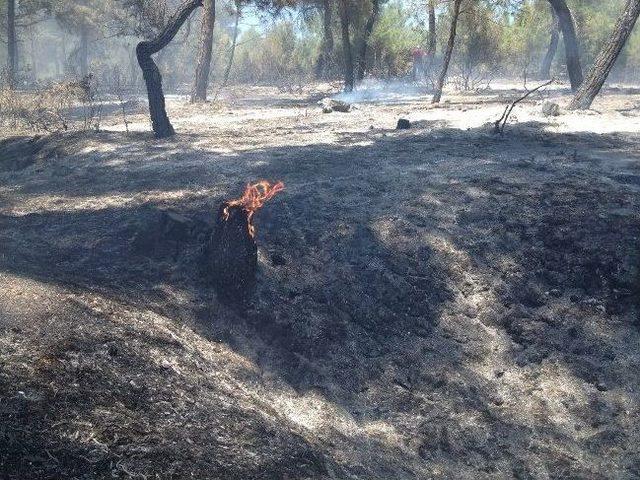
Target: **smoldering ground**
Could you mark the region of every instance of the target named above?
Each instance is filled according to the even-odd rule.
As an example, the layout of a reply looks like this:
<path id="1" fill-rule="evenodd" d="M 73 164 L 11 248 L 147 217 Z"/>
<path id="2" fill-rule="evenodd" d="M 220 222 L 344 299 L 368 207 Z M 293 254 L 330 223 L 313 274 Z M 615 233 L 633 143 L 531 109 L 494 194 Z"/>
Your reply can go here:
<path id="1" fill-rule="evenodd" d="M 112 131 L 43 137 L 24 162 L 4 164 L 1 175 L 0 266 L 2 423 L 0 465 L 8 478 L 146 476 L 253 478 L 553 478 L 568 474 L 583 478 L 632 478 L 638 475 L 638 334 L 639 138 L 631 107 L 636 96 L 609 94 L 596 112 L 543 117 L 537 98 L 518 107 L 504 137 L 489 133 L 511 92 L 497 91 L 469 105 L 460 96 L 436 110 L 419 101 L 378 105 L 365 103 L 349 114 L 321 114 L 316 95 L 277 95 L 265 88 L 265 95 L 232 104 L 214 116 L 210 106 L 168 103 L 178 134 L 175 140 L 155 142 L 150 136 L 144 114 L 132 115 L 129 134 L 116 116 L 105 126 Z M 237 197 L 247 182 L 259 178 L 284 180 L 287 190 L 256 214 L 259 272 L 252 304 L 244 313 L 220 304 L 201 267 L 202 244 L 221 201 Z M 194 224 L 193 234 L 153 250 L 136 250 L 133 239 L 154 222 L 159 208 L 172 209 Z M 412 120 L 412 130 L 394 131 L 400 115 Z M 563 92 L 547 93 L 564 106 Z"/>

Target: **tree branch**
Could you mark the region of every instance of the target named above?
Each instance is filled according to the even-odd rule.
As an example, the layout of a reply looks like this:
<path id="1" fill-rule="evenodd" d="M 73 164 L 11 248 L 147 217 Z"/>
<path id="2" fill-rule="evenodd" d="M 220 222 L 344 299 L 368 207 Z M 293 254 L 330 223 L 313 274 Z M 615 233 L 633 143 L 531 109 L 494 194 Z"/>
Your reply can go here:
<path id="1" fill-rule="evenodd" d="M 504 112 L 502 116 L 498 120 L 494 122 L 494 133 L 503 135 L 505 127 L 510 115 L 517 104 L 523 101 L 535 92 L 543 88 L 552 84 L 556 80 L 553 78 L 546 82 L 531 90 L 527 90 L 526 94 L 512 102 L 511 104 L 506 107 Z"/>

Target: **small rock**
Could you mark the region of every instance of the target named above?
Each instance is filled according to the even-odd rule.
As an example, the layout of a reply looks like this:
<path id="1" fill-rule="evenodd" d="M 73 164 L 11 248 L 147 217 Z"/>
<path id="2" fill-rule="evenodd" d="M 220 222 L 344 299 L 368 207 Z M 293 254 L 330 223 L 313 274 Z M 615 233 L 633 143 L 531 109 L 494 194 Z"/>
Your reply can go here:
<path id="1" fill-rule="evenodd" d="M 542 112 L 544 116 L 551 116 L 555 117 L 560 115 L 560 108 L 558 104 L 553 102 L 545 101 L 542 106 Z"/>
<path id="2" fill-rule="evenodd" d="M 396 128 L 397 130 L 406 129 L 410 129 L 411 127 L 411 122 L 407 119 L 402 118 L 398 120 Z"/>
<path id="3" fill-rule="evenodd" d="M 117 346 L 113 344 L 109 344 L 107 350 L 109 355 L 113 357 L 118 355 L 118 350 Z"/>
<path id="4" fill-rule="evenodd" d="M 334 111 L 344 113 L 349 113 L 352 109 L 352 105 L 349 103 L 343 101 L 333 100 L 332 99 L 331 107 Z"/>

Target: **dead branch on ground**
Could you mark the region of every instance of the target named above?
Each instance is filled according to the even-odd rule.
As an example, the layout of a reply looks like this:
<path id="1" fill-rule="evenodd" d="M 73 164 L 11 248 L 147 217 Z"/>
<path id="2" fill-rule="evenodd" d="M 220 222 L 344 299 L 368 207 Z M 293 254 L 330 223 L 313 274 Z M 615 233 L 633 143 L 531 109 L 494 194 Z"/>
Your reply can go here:
<path id="1" fill-rule="evenodd" d="M 515 100 L 509 105 L 505 109 L 505 110 L 500 118 L 494 122 L 494 133 L 502 135 L 503 134 L 510 115 L 517 104 L 523 101 L 527 98 L 532 94 L 541 89 L 552 84 L 555 80 L 553 77 L 552 79 L 542 84 L 531 90 L 527 90 L 527 92 L 521 97 Z"/>

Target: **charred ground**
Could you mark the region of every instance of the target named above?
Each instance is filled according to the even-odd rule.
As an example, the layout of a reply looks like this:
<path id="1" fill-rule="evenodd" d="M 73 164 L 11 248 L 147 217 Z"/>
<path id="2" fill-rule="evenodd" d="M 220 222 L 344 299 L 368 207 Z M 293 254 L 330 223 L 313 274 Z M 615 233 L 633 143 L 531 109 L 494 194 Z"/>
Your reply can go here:
<path id="1" fill-rule="evenodd" d="M 318 106 L 301 98 L 267 102 L 259 108 L 239 104 L 216 114 L 209 107 L 172 104 L 179 136 L 173 141 L 155 141 L 145 132 L 53 135 L 33 141 L 11 139 L 1 147 L 24 159 L 0 164 L 0 301 L 2 318 L 0 388 L 0 466 L 8 478 L 208 477 L 213 478 L 632 478 L 640 476 L 639 332 L 640 138 L 628 107 L 637 97 L 611 94 L 603 99 L 602 114 L 572 114 L 549 120 L 537 114 L 540 105 L 527 104 L 518 112 L 521 120 L 502 137 L 491 134 L 491 123 L 503 108 L 496 98 L 479 98 L 471 107 L 453 104 L 432 110 L 419 101 L 383 105 L 365 104 L 350 114 L 320 114 Z M 260 178 L 283 180 L 288 190 L 256 215 L 260 271 L 252 306 L 243 311 L 220 305 L 202 269 L 202 249 L 221 201 L 237 196 L 246 182 Z M 145 244 L 167 207 L 185 217 L 184 233 Z M 396 119 L 408 114 L 415 128 L 396 133 Z"/>

